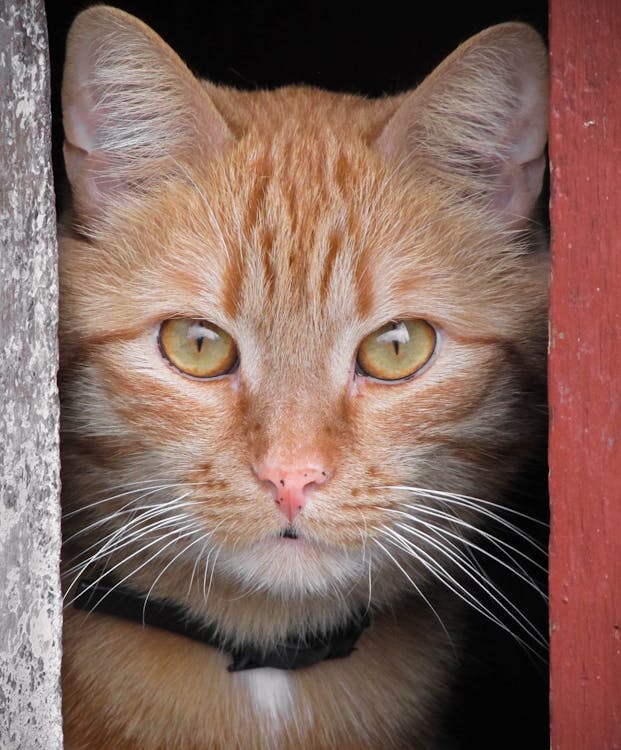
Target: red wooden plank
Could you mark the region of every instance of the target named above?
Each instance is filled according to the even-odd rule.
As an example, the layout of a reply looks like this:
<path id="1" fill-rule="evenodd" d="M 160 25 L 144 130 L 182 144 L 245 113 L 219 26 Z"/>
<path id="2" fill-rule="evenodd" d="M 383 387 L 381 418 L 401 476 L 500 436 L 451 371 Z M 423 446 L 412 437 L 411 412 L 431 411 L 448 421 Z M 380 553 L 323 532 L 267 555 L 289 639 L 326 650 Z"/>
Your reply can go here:
<path id="1" fill-rule="evenodd" d="M 550 0 L 550 36 L 552 83 L 550 154 L 552 169 L 552 270 L 550 368 L 550 480 L 552 509 L 551 566 L 551 697 L 553 750 L 620 750 L 621 739 L 621 2 L 614 0 Z"/>

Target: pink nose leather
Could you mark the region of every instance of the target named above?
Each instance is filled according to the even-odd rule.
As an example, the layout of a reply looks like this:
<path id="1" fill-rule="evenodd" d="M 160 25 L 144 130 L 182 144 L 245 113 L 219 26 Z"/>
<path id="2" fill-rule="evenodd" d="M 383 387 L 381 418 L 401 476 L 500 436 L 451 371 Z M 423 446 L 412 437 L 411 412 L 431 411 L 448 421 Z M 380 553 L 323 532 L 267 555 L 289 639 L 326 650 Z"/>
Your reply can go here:
<path id="1" fill-rule="evenodd" d="M 256 474 L 258 478 L 271 484 L 275 501 L 281 511 L 291 523 L 307 503 L 307 491 L 311 485 L 319 485 L 325 482 L 328 477 L 326 471 L 316 465 L 308 465 L 282 462 L 277 464 L 262 464 L 256 468 Z"/>

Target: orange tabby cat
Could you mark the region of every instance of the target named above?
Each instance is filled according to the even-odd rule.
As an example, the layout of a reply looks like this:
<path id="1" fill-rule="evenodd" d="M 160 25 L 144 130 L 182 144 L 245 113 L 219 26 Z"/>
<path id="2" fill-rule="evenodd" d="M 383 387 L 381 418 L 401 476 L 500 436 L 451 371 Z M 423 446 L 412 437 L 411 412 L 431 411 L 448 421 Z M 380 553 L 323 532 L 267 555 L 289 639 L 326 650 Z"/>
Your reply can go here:
<path id="1" fill-rule="evenodd" d="M 466 602 L 496 615 L 484 599 L 485 576 L 468 555 L 526 457 L 539 429 L 534 392 L 544 377 L 547 258 L 531 217 L 544 175 L 546 128 L 546 53 L 538 34 L 523 24 L 496 25 L 465 43 L 413 92 L 374 101 L 302 87 L 248 93 L 197 80 L 157 34 L 128 14 L 101 5 L 81 13 L 70 30 L 63 90 L 66 164 L 73 204 L 61 225 L 63 438 L 66 610 L 64 688 L 66 750 L 401 749 L 430 747 L 451 682 L 460 642 L 460 609 Z M 511 566 L 509 548 L 498 543 L 494 554 Z"/>

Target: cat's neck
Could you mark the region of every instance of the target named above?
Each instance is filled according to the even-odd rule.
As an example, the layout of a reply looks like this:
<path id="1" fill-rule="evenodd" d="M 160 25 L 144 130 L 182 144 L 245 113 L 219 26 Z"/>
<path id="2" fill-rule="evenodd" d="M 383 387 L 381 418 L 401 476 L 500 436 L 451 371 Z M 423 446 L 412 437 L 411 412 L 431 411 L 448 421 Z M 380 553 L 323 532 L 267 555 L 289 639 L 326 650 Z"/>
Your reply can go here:
<path id="1" fill-rule="evenodd" d="M 250 591 L 232 581 L 195 575 L 191 586 L 183 591 L 179 591 L 179 572 L 177 568 L 172 574 L 163 574 L 153 587 L 153 575 L 136 573 L 131 579 L 131 590 L 138 599 L 154 602 L 172 602 L 200 628 L 206 628 L 218 634 L 219 639 L 236 644 L 251 643 L 266 647 L 282 642 L 296 634 L 303 639 L 321 632 L 328 632 L 345 626 L 370 608 L 368 581 L 362 581 L 352 587 L 345 595 L 321 594 L 287 597 L 265 591 Z M 80 597 L 84 601 L 88 598 L 90 603 L 79 604 L 85 609 L 97 609 L 97 601 L 108 592 L 113 592 L 125 576 L 122 565 L 116 572 L 116 576 L 102 579 L 104 587 L 96 598 L 93 594 L 95 586 Z M 98 580 L 97 574 L 81 578 L 89 584 Z M 374 607 L 378 604 L 374 595 Z M 192 576 L 189 570 L 187 581 Z"/>

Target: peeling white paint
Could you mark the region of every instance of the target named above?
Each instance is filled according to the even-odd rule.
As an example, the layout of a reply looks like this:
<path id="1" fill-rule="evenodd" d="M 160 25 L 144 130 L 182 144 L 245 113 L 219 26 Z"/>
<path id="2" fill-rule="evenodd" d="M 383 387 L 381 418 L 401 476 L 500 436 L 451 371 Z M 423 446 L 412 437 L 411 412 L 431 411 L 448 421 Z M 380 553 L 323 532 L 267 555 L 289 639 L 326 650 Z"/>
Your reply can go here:
<path id="1" fill-rule="evenodd" d="M 43 0 L 4 1 L 0 15 L 0 155 L 2 174 L 0 181 L 0 667 L 0 749 L 5 750 L 60 750 L 62 746 L 60 707 L 60 654 L 61 608 L 58 564 L 60 548 L 59 508 L 58 401 L 56 387 L 57 349 L 56 337 L 57 315 L 56 237 L 50 154 L 49 74 Z"/>

